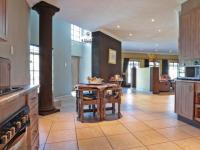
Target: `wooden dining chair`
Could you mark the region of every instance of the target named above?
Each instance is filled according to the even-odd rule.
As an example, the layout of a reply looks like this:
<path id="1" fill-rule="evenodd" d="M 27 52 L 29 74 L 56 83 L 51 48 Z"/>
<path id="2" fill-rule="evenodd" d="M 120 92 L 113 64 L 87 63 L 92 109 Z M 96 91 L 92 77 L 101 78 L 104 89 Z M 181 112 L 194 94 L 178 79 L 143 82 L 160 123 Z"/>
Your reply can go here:
<path id="1" fill-rule="evenodd" d="M 95 116 L 96 111 L 97 113 L 97 117 L 100 118 L 100 99 L 99 90 L 95 88 L 83 87 L 85 88 L 82 88 L 78 89 L 78 95 L 79 93 L 78 100 L 78 117 L 82 123 L 84 120 L 84 112 L 93 112 L 94 116 Z M 90 106 L 88 110 L 84 110 L 84 106 L 86 106 L 84 105 L 93 106 L 91 110 L 91 108 Z"/>
<path id="2" fill-rule="evenodd" d="M 116 86 L 118 87 L 109 87 L 104 90 L 103 94 L 103 98 L 101 106 L 102 106 L 102 110 L 101 110 L 103 118 L 104 119 L 106 115 L 106 104 L 110 104 L 108 103 L 112 104 L 112 113 L 115 113 L 115 105 L 117 102 L 118 106 L 118 118 L 122 117 L 121 116 L 121 95 L 122 91 L 121 93 L 122 90 L 120 86 Z"/>

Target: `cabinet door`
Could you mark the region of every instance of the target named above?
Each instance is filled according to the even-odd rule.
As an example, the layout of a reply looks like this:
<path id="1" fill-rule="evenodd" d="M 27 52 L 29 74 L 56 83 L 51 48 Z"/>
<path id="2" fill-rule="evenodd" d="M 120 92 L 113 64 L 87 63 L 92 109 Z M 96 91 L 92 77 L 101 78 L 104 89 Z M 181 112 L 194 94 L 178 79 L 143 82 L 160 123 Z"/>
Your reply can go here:
<path id="1" fill-rule="evenodd" d="M 194 114 L 194 83 L 186 82 L 176 82 L 176 95 L 175 106 L 175 110 L 178 115 L 182 116 L 191 120 L 193 120 Z"/>
<path id="2" fill-rule="evenodd" d="M 0 39 L 1 39 L 5 40 L 6 36 L 6 0 L 0 0 Z"/>
<path id="3" fill-rule="evenodd" d="M 181 112 L 181 103 L 182 95 L 181 86 L 181 82 L 176 82 L 175 89 L 175 112 L 178 114 L 182 113 Z"/>

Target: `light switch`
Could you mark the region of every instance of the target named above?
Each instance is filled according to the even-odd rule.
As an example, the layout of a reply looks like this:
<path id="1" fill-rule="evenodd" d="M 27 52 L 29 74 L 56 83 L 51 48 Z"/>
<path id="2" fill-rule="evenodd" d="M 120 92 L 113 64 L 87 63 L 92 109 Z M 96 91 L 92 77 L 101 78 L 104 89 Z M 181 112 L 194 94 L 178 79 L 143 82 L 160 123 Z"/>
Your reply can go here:
<path id="1" fill-rule="evenodd" d="M 14 49 L 13 45 L 11 45 L 10 50 L 10 54 L 13 55 L 14 55 Z"/>

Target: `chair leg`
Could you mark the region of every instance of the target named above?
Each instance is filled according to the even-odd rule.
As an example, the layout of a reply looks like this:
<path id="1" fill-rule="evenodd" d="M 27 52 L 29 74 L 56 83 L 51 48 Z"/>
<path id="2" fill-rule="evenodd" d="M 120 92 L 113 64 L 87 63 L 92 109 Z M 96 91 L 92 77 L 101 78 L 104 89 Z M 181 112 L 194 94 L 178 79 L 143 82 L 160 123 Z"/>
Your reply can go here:
<path id="1" fill-rule="evenodd" d="M 81 104 L 80 109 L 80 121 L 83 122 L 84 116 L 84 111 L 83 106 L 85 105 Z"/>
<path id="2" fill-rule="evenodd" d="M 78 119 L 80 120 L 80 103 L 78 103 L 78 113 L 77 111 L 78 115 Z"/>
<path id="3" fill-rule="evenodd" d="M 112 113 L 115 114 L 115 103 L 112 103 Z"/>
<path id="4" fill-rule="evenodd" d="M 97 107 L 97 119 L 98 117 L 100 121 L 101 120 L 101 116 L 100 111 L 101 113 L 100 108 L 101 110 L 100 105 L 98 102 Z"/>
<path id="5" fill-rule="evenodd" d="M 92 105 L 93 113 L 93 117 L 95 117 L 95 105 Z"/>
<path id="6" fill-rule="evenodd" d="M 121 116 L 120 103 L 118 103 L 118 118 L 122 117 Z"/>
<path id="7" fill-rule="evenodd" d="M 104 102 L 103 107 L 103 113 L 102 111 L 103 115 L 102 113 L 103 119 L 103 121 L 106 117 L 106 104 Z"/>

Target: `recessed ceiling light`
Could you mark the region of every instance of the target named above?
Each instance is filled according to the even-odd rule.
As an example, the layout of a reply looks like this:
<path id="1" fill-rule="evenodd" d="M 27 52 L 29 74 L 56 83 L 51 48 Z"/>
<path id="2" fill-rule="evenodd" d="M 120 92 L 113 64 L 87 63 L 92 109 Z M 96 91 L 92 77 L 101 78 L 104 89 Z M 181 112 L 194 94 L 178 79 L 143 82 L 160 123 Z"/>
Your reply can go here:
<path id="1" fill-rule="evenodd" d="M 158 29 L 159 34 L 161 31 L 161 29 Z"/>
<path id="2" fill-rule="evenodd" d="M 129 33 L 129 36 L 133 36 L 133 34 L 131 33 Z"/>
<path id="3" fill-rule="evenodd" d="M 120 27 L 120 25 L 117 25 L 118 30 Z"/>
<path id="4" fill-rule="evenodd" d="M 155 18 L 154 20 L 152 17 L 151 22 L 155 22 Z"/>

